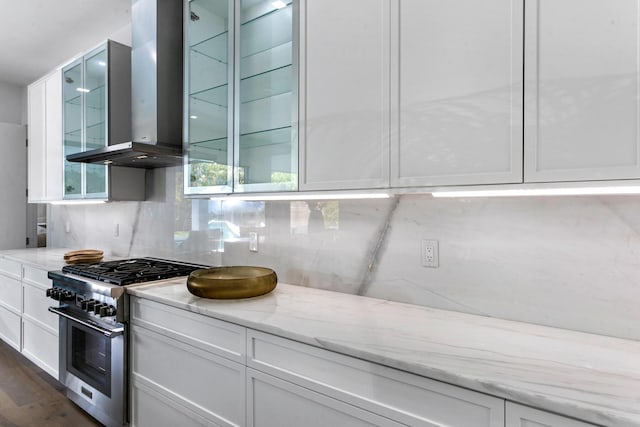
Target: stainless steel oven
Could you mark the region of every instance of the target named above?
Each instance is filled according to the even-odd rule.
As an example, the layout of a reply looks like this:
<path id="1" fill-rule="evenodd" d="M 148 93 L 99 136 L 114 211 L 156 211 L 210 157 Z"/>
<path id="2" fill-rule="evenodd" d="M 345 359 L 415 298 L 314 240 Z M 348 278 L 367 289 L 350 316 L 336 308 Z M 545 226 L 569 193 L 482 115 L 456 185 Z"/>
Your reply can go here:
<path id="1" fill-rule="evenodd" d="M 100 324 L 92 319 L 64 308 L 51 307 L 49 310 L 59 315 L 60 353 L 59 379 L 67 389 L 67 396 L 91 415 L 107 426 L 126 426 L 127 418 L 126 410 L 127 406 L 126 363 L 127 339 L 124 325 L 108 325 Z"/>
<path id="2" fill-rule="evenodd" d="M 108 427 L 128 425 L 128 297 L 125 291 L 126 287 L 158 281 L 175 277 L 187 276 L 191 271 L 208 266 L 150 258 L 134 258 L 136 259 L 103 262 L 94 264 L 67 265 L 60 271 L 51 271 L 47 274 L 54 286 L 47 290 L 47 295 L 60 303 L 56 306 L 49 307 L 49 311 L 59 315 L 59 379 L 67 388 L 67 396 L 96 419 Z"/>

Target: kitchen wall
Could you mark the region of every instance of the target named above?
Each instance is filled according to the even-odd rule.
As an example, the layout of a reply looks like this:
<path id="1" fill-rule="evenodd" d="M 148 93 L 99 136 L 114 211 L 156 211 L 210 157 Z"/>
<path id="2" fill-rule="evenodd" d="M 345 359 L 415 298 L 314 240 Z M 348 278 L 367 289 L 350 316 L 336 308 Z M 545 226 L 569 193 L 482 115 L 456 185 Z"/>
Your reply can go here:
<path id="1" fill-rule="evenodd" d="M 182 198 L 180 167 L 154 171 L 154 201 L 75 206 L 49 206 L 48 245 L 76 249 L 86 247 L 102 248 L 114 256 L 158 256 L 216 265 L 249 264 L 273 267 L 282 282 L 484 315 L 640 340 L 640 215 L 640 196 L 434 199 L 427 195 L 408 195 L 382 200 L 359 200 L 332 202 L 255 202 L 248 204 Z M 440 265 L 437 269 L 420 266 L 420 239 L 438 239 L 440 247 Z M 219 241 L 209 227 L 226 222 L 240 226 L 239 236 L 224 243 L 224 252 L 219 251 Z M 247 231 L 257 231 L 260 236 L 258 253 L 248 252 Z"/>
<path id="2" fill-rule="evenodd" d="M 26 100 L 24 88 L 8 83 L 0 81 L 0 122 L 16 124 L 26 124 Z"/>

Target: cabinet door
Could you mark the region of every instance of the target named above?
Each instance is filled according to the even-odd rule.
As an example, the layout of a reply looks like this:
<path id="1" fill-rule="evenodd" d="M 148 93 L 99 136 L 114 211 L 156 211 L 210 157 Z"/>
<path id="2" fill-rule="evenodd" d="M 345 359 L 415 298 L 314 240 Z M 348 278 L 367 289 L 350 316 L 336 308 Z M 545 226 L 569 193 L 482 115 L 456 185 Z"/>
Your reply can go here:
<path id="1" fill-rule="evenodd" d="M 62 141 L 62 71 L 59 69 L 46 78 L 45 101 L 45 114 L 46 118 L 45 137 L 45 147 L 43 155 L 46 160 L 45 166 L 46 170 L 45 176 L 46 200 L 61 200 L 63 179 L 62 174 L 63 164 Z"/>
<path id="2" fill-rule="evenodd" d="M 252 369 L 247 368 L 247 427 L 275 426 L 282 427 L 323 427 L 330 426 L 353 427 L 378 426 L 400 426 L 401 424 L 328 397 Z"/>
<path id="3" fill-rule="evenodd" d="M 83 151 L 82 140 L 83 142 L 83 117 L 82 115 L 83 105 L 82 89 L 83 91 L 82 72 L 82 65 L 81 61 L 76 61 L 63 69 L 63 135 L 64 179 L 63 193 L 65 198 L 78 198 L 82 197 L 83 164 L 70 162 L 66 160 L 66 156 Z"/>
<path id="4" fill-rule="evenodd" d="M 510 402 L 506 402 L 506 427 L 595 427 L 595 425 L 575 420 L 565 417 L 553 414 L 540 410 L 517 404 Z"/>
<path id="5" fill-rule="evenodd" d="M 107 73 L 108 67 L 107 47 L 106 45 L 86 55 L 83 59 L 84 82 L 82 94 L 84 98 L 83 107 L 83 115 L 85 136 L 84 151 L 101 148 L 107 145 L 108 137 L 107 133 L 108 91 Z M 83 164 L 85 177 L 84 182 L 84 196 L 90 198 L 105 198 L 107 194 L 106 183 L 107 166 L 94 164 Z"/>
<path id="6" fill-rule="evenodd" d="M 301 4 L 300 35 L 300 90 L 300 190 L 379 188 L 389 187 L 390 101 L 390 8 L 393 0 L 351 0 L 347 2 L 335 0 L 302 0 Z"/>
<path id="7" fill-rule="evenodd" d="M 22 319 L 22 354 L 56 379 L 58 379 L 59 361 L 59 338 L 57 333 L 52 333 L 49 328 L 44 328 L 36 322 L 33 322 L 26 317 Z"/>
<path id="8" fill-rule="evenodd" d="M 638 99 L 640 95 L 638 52 L 640 48 L 639 23 L 640 2 L 636 0 L 527 0 L 526 26 L 525 143 L 525 181 L 534 182 L 595 180 L 640 178 L 640 140 Z"/>
<path id="9" fill-rule="evenodd" d="M 513 183 L 522 182 L 522 42 L 523 0 L 492 0 L 479 2 L 472 0 L 439 1 L 435 0 L 401 0 L 400 6 L 398 142 L 392 142 L 391 179 L 393 187 L 414 186 Z"/>
<path id="10" fill-rule="evenodd" d="M 236 46 L 234 58 L 236 72 L 234 82 L 235 101 L 234 124 L 234 192 L 255 191 L 275 191 L 298 190 L 298 154 L 297 131 L 294 125 L 297 121 L 297 64 L 294 58 L 297 48 L 294 44 L 294 8 L 292 0 L 274 2 L 270 0 L 240 0 L 238 13 L 235 18 L 236 30 Z"/>
<path id="11" fill-rule="evenodd" d="M 131 329 L 131 367 L 132 375 L 136 382 L 143 383 L 180 405 L 186 407 L 217 424 L 229 426 L 244 426 L 244 394 L 245 370 L 244 365 L 228 360 L 176 340 L 134 325 Z"/>
<path id="12" fill-rule="evenodd" d="M 46 80 L 41 80 L 28 86 L 28 138 L 29 142 L 28 149 L 28 198 L 29 202 L 36 202 L 46 200 L 46 93 Z"/>
<path id="13" fill-rule="evenodd" d="M 233 49 L 233 0 L 194 0 L 186 3 L 185 50 L 185 117 L 185 163 L 184 184 L 185 194 L 227 193 L 232 191 L 232 173 L 233 155 L 232 140 L 233 118 L 232 114 L 233 96 L 233 64 L 231 60 Z"/>

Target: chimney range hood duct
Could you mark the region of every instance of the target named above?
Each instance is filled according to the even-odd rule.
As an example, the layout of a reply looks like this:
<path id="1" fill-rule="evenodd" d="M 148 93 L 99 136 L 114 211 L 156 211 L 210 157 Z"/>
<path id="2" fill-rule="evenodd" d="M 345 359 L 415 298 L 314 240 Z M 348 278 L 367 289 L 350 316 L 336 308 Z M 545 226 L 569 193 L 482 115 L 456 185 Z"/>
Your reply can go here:
<path id="1" fill-rule="evenodd" d="M 183 69 L 183 45 L 182 32 L 183 18 L 182 2 L 173 0 L 132 0 L 131 18 L 132 20 L 131 81 L 132 111 L 132 141 L 110 144 L 104 147 L 67 156 L 67 161 L 145 168 L 152 168 L 182 165 Z"/>

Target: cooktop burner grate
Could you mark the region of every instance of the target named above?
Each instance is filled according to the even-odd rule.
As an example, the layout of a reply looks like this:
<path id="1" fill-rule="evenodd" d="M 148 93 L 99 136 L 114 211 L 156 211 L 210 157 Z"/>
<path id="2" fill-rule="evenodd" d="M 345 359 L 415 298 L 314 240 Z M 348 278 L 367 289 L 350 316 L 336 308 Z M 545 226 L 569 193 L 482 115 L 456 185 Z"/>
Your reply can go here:
<path id="1" fill-rule="evenodd" d="M 141 283 L 150 281 L 159 280 L 188 275 L 194 270 L 209 267 L 204 265 L 183 263 L 153 258 L 136 258 L 126 260 L 110 261 L 92 264 L 81 264 L 67 265 L 62 268 L 63 272 L 93 279 L 122 286 L 135 283 Z"/>

